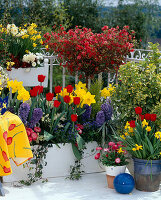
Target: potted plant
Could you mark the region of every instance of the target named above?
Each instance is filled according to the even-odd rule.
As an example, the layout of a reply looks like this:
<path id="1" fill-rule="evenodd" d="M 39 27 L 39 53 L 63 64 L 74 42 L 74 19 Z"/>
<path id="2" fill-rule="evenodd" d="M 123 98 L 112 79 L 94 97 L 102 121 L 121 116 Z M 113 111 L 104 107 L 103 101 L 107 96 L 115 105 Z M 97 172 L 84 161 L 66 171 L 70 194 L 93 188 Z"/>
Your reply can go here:
<path id="1" fill-rule="evenodd" d="M 26 86 L 34 86 L 38 84 L 37 79 L 38 72 L 39 74 L 44 73 L 47 77 L 48 75 L 48 60 L 45 61 L 44 66 L 42 66 L 43 60 L 43 56 L 40 52 L 41 50 L 41 46 L 43 43 L 41 36 L 41 31 L 40 33 L 37 29 L 37 24 L 33 23 L 29 25 L 23 25 L 22 27 L 18 27 L 14 24 L 8 24 L 7 27 L 1 25 L 0 28 L 0 65 L 7 70 L 10 79 L 16 79 L 19 81 L 23 81 L 23 85 Z M 45 81 L 45 82 L 44 86 L 47 87 L 48 79 L 48 77 Z"/>
<path id="2" fill-rule="evenodd" d="M 97 147 L 96 150 L 101 151 L 95 155 L 95 159 L 99 159 L 101 162 L 105 167 L 107 180 L 108 186 L 109 188 L 114 189 L 113 181 L 114 181 L 115 176 L 116 176 L 121 173 L 124 173 L 126 168 L 126 165 L 129 163 L 126 161 L 127 157 L 125 157 L 126 152 L 124 149 L 124 147 L 121 142 L 113 143 L 115 142 L 109 142 L 108 145 L 108 147 L 103 149 L 102 147 Z"/>
<path id="3" fill-rule="evenodd" d="M 143 191 L 153 192 L 158 190 L 159 188 L 160 183 L 161 163 L 161 134 L 160 130 L 158 130 L 155 123 L 157 118 L 156 114 L 152 114 L 146 113 L 144 116 L 142 113 L 142 108 L 140 107 L 136 107 L 134 112 L 138 115 L 136 120 L 132 120 L 126 123 L 125 130 L 124 134 L 120 136 L 120 138 L 125 146 L 126 146 L 126 150 L 131 154 L 134 162 L 134 177 L 136 185 L 136 189 Z"/>

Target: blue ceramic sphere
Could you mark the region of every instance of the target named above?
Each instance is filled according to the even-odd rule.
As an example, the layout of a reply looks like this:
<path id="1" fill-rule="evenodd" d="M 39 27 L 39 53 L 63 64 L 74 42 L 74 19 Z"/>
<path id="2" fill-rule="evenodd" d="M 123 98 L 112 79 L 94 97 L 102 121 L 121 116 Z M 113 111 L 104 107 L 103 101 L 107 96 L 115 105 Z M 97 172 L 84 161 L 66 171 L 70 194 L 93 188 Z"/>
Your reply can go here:
<path id="1" fill-rule="evenodd" d="M 118 193 L 125 194 L 129 194 L 134 188 L 135 184 L 134 179 L 130 174 L 126 173 L 122 173 L 122 174 L 117 175 L 114 180 L 114 187 Z"/>

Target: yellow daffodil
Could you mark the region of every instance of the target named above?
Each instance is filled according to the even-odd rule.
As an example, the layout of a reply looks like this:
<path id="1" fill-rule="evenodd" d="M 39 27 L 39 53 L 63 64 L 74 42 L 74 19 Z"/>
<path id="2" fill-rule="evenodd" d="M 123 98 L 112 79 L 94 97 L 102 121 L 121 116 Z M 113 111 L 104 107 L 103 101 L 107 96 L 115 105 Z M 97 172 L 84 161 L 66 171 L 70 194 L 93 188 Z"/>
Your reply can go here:
<path id="1" fill-rule="evenodd" d="M 14 80 L 9 81 L 7 83 L 7 87 L 10 89 L 8 90 L 12 89 L 12 93 L 14 93 L 23 88 L 23 84 L 22 86 L 23 82 L 22 81 L 18 82 L 17 80 L 12 81 Z"/>
<path id="2" fill-rule="evenodd" d="M 128 132 L 123 133 L 126 135 L 124 136 L 129 136 Z"/>
<path id="3" fill-rule="evenodd" d="M 159 131 L 155 133 L 155 136 L 156 138 L 161 140 L 161 132 Z"/>
<path id="4" fill-rule="evenodd" d="M 126 140 L 125 135 L 120 135 L 121 138 L 125 140 L 125 138 Z"/>
<path id="5" fill-rule="evenodd" d="M 96 103 L 95 99 L 95 95 L 93 95 L 89 92 L 88 91 L 84 97 L 82 104 L 82 107 L 85 103 L 86 104 L 90 106 L 92 103 Z"/>
<path id="6" fill-rule="evenodd" d="M 161 156 L 161 151 L 160 154 Z"/>
<path id="7" fill-rule="evenodd" d="M 141 144 L 140 146 L 136 144 L 135 143 L 136 149 L 137 150 L 141 150 L 139 149 L 143 150 L 143 146 Z"/>
<path id="8" fill-rule="evenodd" d="M 124 128 L 126 129 L 130 127 L 130 125 L 128 121 L 127 120 L 125 127 Z"/>
<path id="9" fill-rule="evenodd" d="M 110 92 L 107 88 L 103 88 L 105 89 L 101 90 L 101 96 L 105 98 L 110 97 Z"/>
<path id="10" fill-rule="evenodd" d="M 40 43 L 41 44 L 43 44 L 43 40 L 41 38 Z"/>
<path id="11" fill-rule="evenodd" d="M 41 39 L 41 35 L 39 33 L 36 37 L 36 39 Z"/>
<path id="12" fill-rule="evenodd" d="M 142 122 L 142 125 L 143 127 L 148 126 L 148 122 L 144 119 Z"/>
<path id="13" fill-rule="evenodd" d="M 58 94 L 63 97 L 65 96 L 69 96 L 69 93 L 68 93 L 66 88 L 62 89 L 64 90 L 60 90 L 62 91 Z"/>
<path id="14" fill-rule="evenodd" d="M 86 84 L 83 84 L 80 80 L 79 83 L 75 85 L 77 91 L 79 89 L 85 89 L 83 90 L 87 91 Z"/>
<path id="15" fill-rule="evenodd" d="M 151 127 L 149 126 L 147 126 L 146 129 L 149 133 L 151 131 Z"/>
<path id="16" fill-rule="evenodd" d="M 48 49 L 48 47 L 50 46 L 46 45 L 45 48 Z"/>
<path id="17" fill-rule="evenodd" d="M 27 34 L 24 35 L 20 38 L 24 39 L 29 37 L 29 35 Z"/>
<path id="18" fill-rule="evenodd" d="M 30 93 L 26 90 L 25 90 L 24 86 L 22 89 L 18 90 L 18 94 L 17 98 L 18 100 L 22 100 L 24 102 L 29 100 L 30 98 Z"/>
<path id="19" fill-rule="evenodd" d="M 35 43 L 33 43 L 33 47 L 36 47 L 38 45 Z"/>
<path id="20" fill-rule="evenodd" d="M 132 151 L 136 151 L 136 148 L 132 148 Z"/>
<path id="21" fill-rule="evenodd" d="M 129 127 L 129 132 L 132 133 L 134 132 L 134 129 L 131 127 Z"/>
<path id="22" fill-rule="evenodd" d="M 124 153 L 126 151 L 122 150 L 122 149 L 123 148 L 119 148 L 118 153 Z"/>
<path id="23" fill-rule="evenodd" d="M 29 50 L 25 50 L 25 51 L 28 55 L 29 51 Z"/>

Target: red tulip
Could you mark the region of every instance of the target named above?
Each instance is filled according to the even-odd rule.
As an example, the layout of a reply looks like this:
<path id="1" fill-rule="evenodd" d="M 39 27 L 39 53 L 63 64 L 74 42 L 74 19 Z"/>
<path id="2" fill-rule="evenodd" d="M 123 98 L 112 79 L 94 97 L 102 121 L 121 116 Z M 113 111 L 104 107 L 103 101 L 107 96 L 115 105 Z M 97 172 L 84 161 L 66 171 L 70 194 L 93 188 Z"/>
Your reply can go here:
<path id="1" fill-rule="evenodd" d="M 38 75 L 38 81 L 40 82 L 44 82 L 44 81 L 46 77 L 47 76 L 42 75 Z"/>
<path id="2" fill-rule="evenodd" d="M 46 94 L 46 100 L 48 101 L 52 101 L 54 96 L 54 94 L 49 92 L 49 93 Z"/>
<path id="3" fill-rule="evenodd" d="M 58 108 L 60 105 L 62 103 L 57 100 L 55 100 L 54 103 L 54 107 Z"/>
<path id="4" fill-rule="evenodd" d="M 77 114 L 72 114 L 71 116 L 71 120 L 72 122 L 76 122 L 78 118 Z"/>
<path id="5" fill-rule="evenodd" d="M 151 120 L 151 114 L 147 113 L 146 115 L 145 113 L 145 119 L 147 120 Z"/>
<path id="6" fill-rule="evenodd" d="M 66 95 L 67 96 L 63 96 L 65 97 L 63 98 L 65 103 L 69 104 L 70 102 L 70 97 Z"/>
<path id="7" fill-rule="evenodd" d="M 62 87 L 60 86 L 56 86 L 55 88 L 55 92 L 56 94 L 61 92 Z"/>
<path id="8" fill-rule="evenodd" d="M 151 119 L 150 117 L 151 121 L 156 121 L 157 115 L 155 114 L 151 114 Z"/>
<path id="9" fill-rule="evenodd" d="M 130 127 L 135 128 L 136 124 L 135 126 L 135 122 L 136 121 L 132 120 L 129 122 L 130 126 Z"/>
<path id="10" fill-rule="evenodd" d="M 139 120 L 140 118 L 142 122 L 144 119 L 144 115 L 140 114 L 139 116 Z"/>
<path id="11" fill-rule="evenodd" d="M 142 108 L 140 107 L 136 107 L 135 110 L 136 115 L 137 114 L 141 114 L 142 112 Z"/>
<path id="12" fill-rule="evenodd" d="M 79 105 L 80 103 L 80 97 L 75 97 L 73 98 L 73 102 L 75 105 Z"/>
<path id="13" fill-rule="evenodd" d="M 68 93 L 72 93 L 73 89 L 72 85 L 68 85 L 66 88 Z"/>

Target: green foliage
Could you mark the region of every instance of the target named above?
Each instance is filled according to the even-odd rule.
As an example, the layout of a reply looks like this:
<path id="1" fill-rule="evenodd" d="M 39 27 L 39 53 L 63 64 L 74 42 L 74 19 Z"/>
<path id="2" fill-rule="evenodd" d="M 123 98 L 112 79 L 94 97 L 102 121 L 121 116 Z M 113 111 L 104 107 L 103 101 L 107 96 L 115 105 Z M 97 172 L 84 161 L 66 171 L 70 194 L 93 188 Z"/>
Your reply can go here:
<path id="1" fill-rule="evenodd" d="M 103 24 L 104 19 L 102 17 L 99 9 L 102 5 L 101 1 L 95 0 L 64 0 L 64 6 L 67 10 L 68 14 L 72 17 L 73 17 L 72 22 L 72 26 L 69 28 L 73 28 L 76 26 L 86 27 L 90 28 L 95 31 L 98 32 L 100 31 Z"/>
<path id="2" fill-rule="evenodd" d="M 124 139 L 120 137 L 119 140 L 122 140 L 123 144 L 126 146 L 125 148 L 132 156 L 133 157 L 141 159 L 151 160 L 160 159 L 161 146 L 161 142 L 160 139 L 155 137 L 156 128 L 155 127 L 154 123 L 150 122 L 146 124 L 148 125 L 143 126 L 144 120 L 142 123 L 141 120 L 137 120 L 135 123 L 136 127 L 134 128 L 134 132 L 132 133 L 129 132 L 128 129 L 126 130 L 128 134 L 125 140 Z M 151 131 L 148 132 L 146 128 L 149 126 L 151 127 Z"/>
<path id="3" fill-rule="evenodd" d="M 43 144 L 36 146 L 34 146 L 32 150 L 33 154 L 33 158 L 23 165 L 24 169 L 25 168 L 27 167 L 29 170 L 28 179 L 26 180 L 21 180 L 20 183 L 26 185 L 30 185 L 35 182 L 41 179 L 42 179 L 42 181 L 42 182 L 46 182 L 48 180 L 42 178 L 43 172 L 43 167 L 47 165 L 47 164 L 44 160 L 46 157 L 47 151 L 48 153 L 48 148 L 52 146 L 51 144 L 43 143 Z"/>
<path id="4" fill-rule="evenodd" d="M 45 28 L 51 27 L 55 25 L 59 25 L 61 24 L 66 28 L 67 28 L 71 25 L 70 23 L 71 19 L 63 5 L 55 0 L 29 0 L 31 1 L 25 0 L 11 0 L 3 1 L 1 0 L 0 3 L 1 7 L 0 12 L 1 13 L 0 18 L 3 23 L 3 24 L 14 23 L 17 25 L 21 25 L 27 23 L 35 23 L 40 27 L 47 27 Z"/>
<path id="5" fill-rule="evenodd" d="M 161 66 L 159 66 L 161 62 L 160 58 L 161 54 L 158 49 L 158 44 L 149 43 L 151 51 L 147 58 L 143 61 L 138 63 L 130 62 L 126 64 L 121 66 L 119 70 L 119 76 L 120 84 L 116 87 L 116 91 L 111 98 L 113 103 L 113 106 L 119 115 L 120 121 L 119 127 L 121 127 L 121 123 L 125 125 L 125 122 L 130 120 L 134 118 L 135 114 L 134 108 L 138 106 L 142 107 L 144 113 L 149 113 L 155 110 L 155 114 L 158 114 L 157 108 L 160 103 L 161 97 L 161 76 L 160 69 L 161 71 Z M 160 119 L 157 120 L 161 123 Z"/>
<path id="6" fill-rule="evenodd" d="M 131 28 L 130 29 L 135 31 L 136 33 L 136 38 L 139 44 L 142 45 L 140 44 L 146 45 L 149 38 L 154 32 L 160 28 L 159 5 L 158 0 L 133 0 L 129 2 L 130 1 L 124 0 L 119 0 L 119 3 L 117 7 L 113 7 L 111 11 L 107 13 L 107 19 L 108 19 L 107 23 L 112 27 L 120 26 L 121 28 L 127 25 Z M 139 41 L 141 39 L 143 42 Z"/>
<path id="7" fill-rule="evenodd" d="M 101 94 L 100 91 L 102 88 L 103 83 L 101 81 L 97 80 L 91 84 L 90 88 L 89 92 L 90 91 L 92 95 L 95 95 L 95 99 L 97 103 L 92 105 L 92 110 L 91 117 L 94 118 L 95 118 L 96 115 L 99 110 L 100 112 L 100 108 L 102 104 L 101 98 Z"/>

